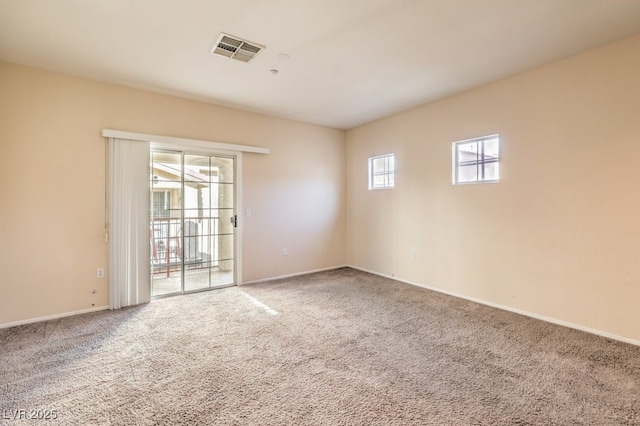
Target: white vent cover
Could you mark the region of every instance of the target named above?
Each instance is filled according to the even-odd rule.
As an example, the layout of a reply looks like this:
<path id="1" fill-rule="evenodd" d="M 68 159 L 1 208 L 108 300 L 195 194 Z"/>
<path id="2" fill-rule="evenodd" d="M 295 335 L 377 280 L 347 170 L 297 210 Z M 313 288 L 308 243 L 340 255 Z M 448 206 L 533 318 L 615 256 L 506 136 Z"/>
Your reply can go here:
<path id="1" fill-rule="evenodd" d="M 211 52 L 211 53 L 220 55 L 244 62 L 248 62 L 256 56 L 265 47 L 258 44 L 241 39 L 237 37 L 222 33 L 221 33 Z"/>

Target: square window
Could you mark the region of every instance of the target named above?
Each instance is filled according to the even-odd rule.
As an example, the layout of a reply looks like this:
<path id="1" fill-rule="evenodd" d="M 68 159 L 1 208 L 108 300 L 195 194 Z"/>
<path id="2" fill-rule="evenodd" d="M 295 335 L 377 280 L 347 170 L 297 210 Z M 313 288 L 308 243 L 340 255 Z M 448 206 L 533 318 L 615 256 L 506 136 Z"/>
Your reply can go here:
<path id="1" fill-rule="evenodd" d="M 498 134 L 489 136 L 462 141 L 453 143 L 453 183 L 458 184 L 492 182 L 499 182 L 500 143 Z"/>
<path id="2" fill-rule="evenodd" d="M 395 158 L 393 153 L 380 156 L 372 157 L 369 158 L 369 189 L 376 189 L 393 188 L 395 181 Z"/>

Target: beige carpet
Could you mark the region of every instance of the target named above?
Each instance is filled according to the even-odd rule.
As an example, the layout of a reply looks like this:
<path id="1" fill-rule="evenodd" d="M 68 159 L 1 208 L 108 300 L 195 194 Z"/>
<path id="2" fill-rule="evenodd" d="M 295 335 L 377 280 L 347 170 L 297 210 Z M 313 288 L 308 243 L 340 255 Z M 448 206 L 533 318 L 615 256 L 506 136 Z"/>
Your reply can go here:
<path id="1" fill-rule="evenodd" d="M 161 300 L 145 306 L 91 314 L 0 330 L 0 420 L 1 424 L 120 425 L 193 424 L 246 425 L 623 425 L 640 424 L 640 348 L 468 302 L 350 269 L 341 269 L 312 275 Z M 55 412 L 56 420 L 11 420 L 12 416 L 44 414 Z"/>

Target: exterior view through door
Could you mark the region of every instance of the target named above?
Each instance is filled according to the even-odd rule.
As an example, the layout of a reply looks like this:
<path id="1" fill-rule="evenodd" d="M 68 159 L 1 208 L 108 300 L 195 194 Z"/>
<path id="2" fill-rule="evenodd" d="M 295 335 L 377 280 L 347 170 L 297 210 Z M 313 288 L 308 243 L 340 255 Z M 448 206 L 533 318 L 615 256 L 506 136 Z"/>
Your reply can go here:
<path id="1" fill-rule="evenodd" d="M 152 150 L 150 171 L 151 205 L 150 249 L 152 297 L 172 295 L 234 285 L 236 281 L 235 252 L 235 158 L 227 156 L 198 155 L 178 151 Z"/>

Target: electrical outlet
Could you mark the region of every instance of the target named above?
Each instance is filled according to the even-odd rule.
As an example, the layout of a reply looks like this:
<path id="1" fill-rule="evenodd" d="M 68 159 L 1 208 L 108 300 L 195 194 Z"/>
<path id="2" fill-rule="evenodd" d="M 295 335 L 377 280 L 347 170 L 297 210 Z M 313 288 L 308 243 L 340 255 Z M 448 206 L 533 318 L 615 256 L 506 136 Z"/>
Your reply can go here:
<path id="1" fill-rule="evenodd" d="M 98 268 L 97 271 L 97 278 L 100 279 L 104 278 L 104 269 L 102 268 Z"/>
<path id="2" fill-rule="evenodd" d="M 411 260 L 415 260 L 416 258 L 416 253 L 415 251 L 411 251 L 410 254 L 410 258 Z"/>

